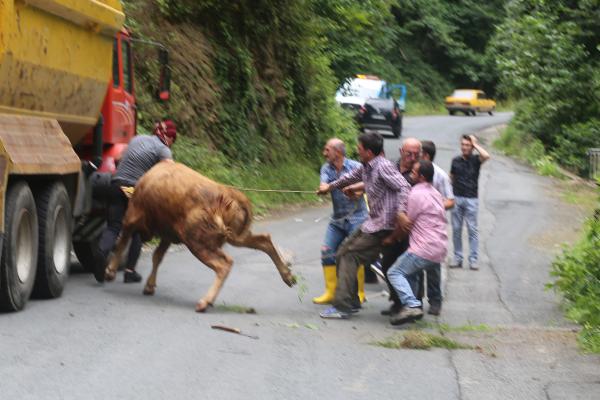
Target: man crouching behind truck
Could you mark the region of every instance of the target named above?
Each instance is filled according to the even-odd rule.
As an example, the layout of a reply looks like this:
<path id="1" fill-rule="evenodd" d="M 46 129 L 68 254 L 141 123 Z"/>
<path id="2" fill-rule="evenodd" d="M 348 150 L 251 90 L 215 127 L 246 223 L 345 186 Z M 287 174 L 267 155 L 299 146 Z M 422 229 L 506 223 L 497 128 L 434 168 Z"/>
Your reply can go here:
<path id="1" fill-rule="evenodd" d="M 107 225 L 101 235 L 95 257 L 94 276 L 98 282 L 103 282 L 109 253 L 112 251 L 122 227 L 122 220 L 126 212 L 130 195 L 141 176 L 159 162 L 164 160 L 172 162 L 172 154 L 170 148 L 176 139 L 176 126 L 170 119 L 156 123 L 153 136 L 139 135 L 131 141 L 118 166 L 107 194 L 108 205 L 107 212 Z M 140 254 L 142 243 L 140 235 L 136 233 L 131 240 L 124 277 L 124 283 L 131 283 L 140 282 L 142 277 L 135 269 Z"/>

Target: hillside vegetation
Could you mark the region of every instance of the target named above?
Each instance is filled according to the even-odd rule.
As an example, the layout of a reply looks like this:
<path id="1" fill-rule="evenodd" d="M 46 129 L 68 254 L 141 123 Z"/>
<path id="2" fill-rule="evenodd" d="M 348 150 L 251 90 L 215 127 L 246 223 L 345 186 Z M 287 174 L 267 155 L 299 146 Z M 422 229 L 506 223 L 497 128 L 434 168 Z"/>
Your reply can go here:
<path id="1" fill-rule="evenodd" d="M 492 0 L 485 2 L 474 0 L 297 0 L 293 1 L 267 0 L 222 2 L 213 0 L 124 0 L 128 23 L 136 35 L 165 43 L 171 51 L 173 95 L 168 107 L 154 105 L 147 95 L 142 106 L 142 126 L 150 126 L 153 119 L 165 115 L 175 118 L 186 138 L 184 148 L 198 147 L 197 164 L 209 174 L 225 165 L 238 170 L 230 176 L 219 176 L 227 181 L 250 170 L 254 174 L 275 166 L 292 165 L 308 174 L 316 171 L 320 160 L 320 148 L 327 137 L 337 135 L 352 143 L 357 132 L 352 118 L 340 109 L 333 100 L 336 88 L 347 78 L 358 73 L 376 74 L 391 82 L 405 83 L 408 88 L 407 111 L 440 110 L 444 96 L 457 87 L 481 88 L 497 98 L 514 100 L 516 115 L 506 140 L 506 148 L 535 147 L 535 152 L 580 174 L 588 173 L 586 149 L 600 146 L 600 7 L 597 1 Z M 142 84 L 137 93 L 151 93 L 156 67 L 153 54 L 148 51 L 138 52 L 137 67 Z M 305 186 L 315 182 L 303 179 Z"/>

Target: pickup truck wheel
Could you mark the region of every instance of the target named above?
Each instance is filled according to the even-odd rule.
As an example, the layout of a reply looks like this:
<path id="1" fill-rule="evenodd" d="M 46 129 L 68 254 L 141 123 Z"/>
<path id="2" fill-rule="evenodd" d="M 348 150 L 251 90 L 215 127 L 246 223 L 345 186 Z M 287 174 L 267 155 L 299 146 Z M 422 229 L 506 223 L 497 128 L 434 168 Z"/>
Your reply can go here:
<path id="1" fill-rule="evenodd" d="M 30 296 L 35 281 L 38 250 L 38 222 L 36 206 L 33 195 L 27 183 L 23 182 L 18 182 L 9 187 L 6 197 L 5 208 L 5 230 L 2 248 L 2 255 L 0 265 L 0 309 L 4 311 L 17 311 L 23 309 Z"/>
<path id="2" fill-rule="evenodd" d="M 402 128 L 402 118 L 401 115 L 393 125 L 392 128 L 393 135 L 395 138 L 399 138 L 401 136 Z"/>
<path id="3" fill-rule="evenodd" d="M 448 112 L 450 116 L 454 116 L 456 112 L 457 111 L 449 110 Z"/>
<path id="4" fill-rule="evenodd" d="M 37 274 L 33 293 L 35 297 L 54 298 L 61 296 L 67 278 L 69 274 L 72 229 L 71 228 L 71 208 L 68 193 L 62 183 L 57 182 L 43 188 L 37 195 L 37 209 L 39 224 L 39 244 Z"/>

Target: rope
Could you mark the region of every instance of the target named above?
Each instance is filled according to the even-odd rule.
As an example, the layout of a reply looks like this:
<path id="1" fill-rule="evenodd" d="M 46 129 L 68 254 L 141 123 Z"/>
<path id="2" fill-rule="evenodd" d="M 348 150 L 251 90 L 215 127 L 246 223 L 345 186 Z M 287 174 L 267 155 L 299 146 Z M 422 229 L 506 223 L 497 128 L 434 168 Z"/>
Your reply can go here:
<path id="1" fill-rule="evenodd" d="M 305 190 L 298 190 L 276 189 L 266 189 L 248 188 L 240 187 L 229 185 L 224 185 L 224 186 L 238 190 L 245 191 L 261 192 L 282 193 L 287 193 L 310 194 L 316 194 L 316 191 L 312 190 L 313 191 Z"/>

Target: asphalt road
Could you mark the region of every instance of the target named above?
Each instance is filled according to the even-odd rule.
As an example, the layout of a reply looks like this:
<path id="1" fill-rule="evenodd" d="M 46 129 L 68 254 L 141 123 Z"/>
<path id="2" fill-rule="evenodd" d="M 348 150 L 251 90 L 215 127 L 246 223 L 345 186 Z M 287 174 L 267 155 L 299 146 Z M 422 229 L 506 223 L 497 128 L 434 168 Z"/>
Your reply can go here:
<path id="1" fill-rule="evenodd" d="M 300 210 L 256 223 L 254 231 L 271 233 L 276 243 L 294 255 L 294 272 L 301 275 L 301 284 L 290 290 L 282 281 L 266 255 L 246 249 L 227 249 L 237 262 L 216 304 L 207 314 L 194 313 L 194 304 L 208 288 L 214 275 L 183 248 L 168 253 L 159 272 L 155 297 L 142 296 L 142 284 L 123 284 L 121 275 L 112 284 L 98 285 L 88 274 L 73 274 L 61 299 L 29 302 L 24 312 L 0 315 L 0 399 L 364 399 L 368 398 L 439 399 L 586 399 L 600 398 L 600 357 L 579 354 L 575 346 L 575 332 L 563 318 L 555 294 L 544 290 L 551 260 L 561 239 L 570 236 L 579 223 L 571 209 L 556 197 L 553 182 L 496 153 L 483 168 L 480 184 L 481 271 L 444 269 L 445 302 L 440 320 L 427 316 L 426 323 L 442 322 L 448 337 L 477 347 L 473 350 L 393 350 L 371 344 L 403 331 L 391 327 L 379 311 L 388 306 L 383 284 L 367 285 L 368 302 L 356 317 L 347 321 L 323 321 L 317 316 L 321 308 L 309 300 L 323 291 L 319 249 L 330 209 L 326 206 Z M 447 170 L 452 156 L 457 155 L 460 135 L 506 122 L 511 115 L 499 113 L 494 116 L 406 118 L 404 136 L 432 139 L 438 146 L 437 163 Z M 210 329 L 212 323 L 236 327 L 258 339 Z M 399 140 L 386 139 L 386 155 L 397 158 Z M 144 253 L 138 267 L 145 277 L 150 271 L 150 253 Z M 237 314 L 234 306 L 253 307 L 257 314 Z M 493 129 L 480 134 L 487 148 Z"/>

